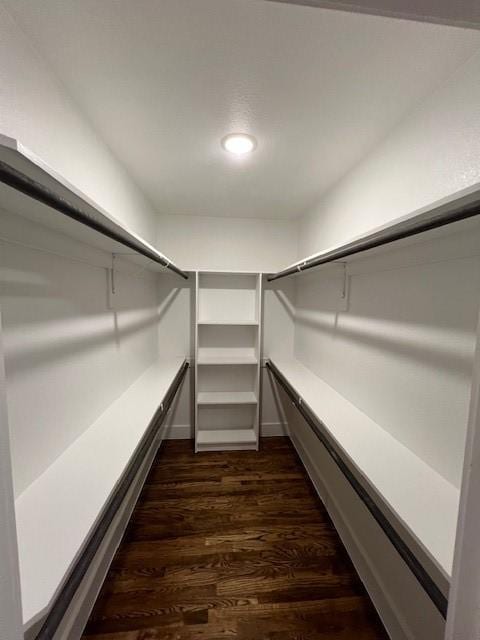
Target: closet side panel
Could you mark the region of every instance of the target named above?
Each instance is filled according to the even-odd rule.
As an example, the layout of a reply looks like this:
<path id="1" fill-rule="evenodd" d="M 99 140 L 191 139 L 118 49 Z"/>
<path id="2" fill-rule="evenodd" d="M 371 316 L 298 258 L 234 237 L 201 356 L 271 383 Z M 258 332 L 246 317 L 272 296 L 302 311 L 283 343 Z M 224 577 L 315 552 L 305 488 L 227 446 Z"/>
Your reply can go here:
<path id="1" fill-rule="evenodd" d="M 107 267 L 112 257 L 76 243 L 62 244 L 59 234 L 42 235 L 40 227 L 18 217 L 25 244 L 17 234 L 13 243 L 7 239 L 14 236 L 14 225 L 3 225 L 0 258 L 0 302 L 3 316 L 8 408 L 11 428 L 13 473 L 15 493 L 19 495 L 77 438 L 94 422 L 96 418 L 138 378 L 158 356 L 156 275 L 138 271 L 137 275 L 116 271 L 113 286 Z"/>

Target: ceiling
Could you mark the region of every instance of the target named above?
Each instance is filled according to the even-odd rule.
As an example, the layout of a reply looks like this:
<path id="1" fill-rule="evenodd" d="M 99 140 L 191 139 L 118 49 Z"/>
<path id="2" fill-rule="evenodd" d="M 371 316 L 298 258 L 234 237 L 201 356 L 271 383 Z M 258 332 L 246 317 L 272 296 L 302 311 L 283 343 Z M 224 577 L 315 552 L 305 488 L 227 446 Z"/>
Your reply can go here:
<path id="1" fill-rule="evenodd" d="M 480 47 L 480 32 L 376 16 L 253 0 L 41 0 L 5 0 L 5 4 L 95 128 L 160 214 L 277 218 L 292 218 L 301 214 L 366 154 L 407 112 L 442 83 Z M 258 147 L 252 155 L 241 160 L 229 156 L 220 146 L 220 139 L 230 131 L 243 131 L 258 137 Z"/>

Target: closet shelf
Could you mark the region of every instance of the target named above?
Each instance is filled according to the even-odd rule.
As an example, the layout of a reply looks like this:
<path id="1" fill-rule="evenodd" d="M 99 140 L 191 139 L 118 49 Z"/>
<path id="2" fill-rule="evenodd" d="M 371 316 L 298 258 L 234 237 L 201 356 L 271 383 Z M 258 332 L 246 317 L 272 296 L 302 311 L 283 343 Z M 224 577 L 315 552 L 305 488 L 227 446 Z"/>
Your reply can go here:
<path id="1" fill-rule="evenodd" d="M 199 392 L 197 398 L 198 405 L 227 405 L 250 404 L 257 404 L 258 400 L 254 392 L 252 391 L 233 391 L 229 392 Z"/>
<path id="2" fill-rule="evenodd" d="M 0 134 L 0 191 L 3 208 L 20 214 L 34 221 L 110 254 L 119 254 L 123 259 L 151 271 L 163 271 L 167 269 L 186 279 L 190 276 L 156 249 L 117 220 L 16 140 Z"/>
<path id="3" fill-rule="evenodd" d="M 415 242 L 415 238 L 428 232 L 434 232 L 439 236 L 439 229 L 444 234 L 449 233 L 444 228 L 454 224 L 457 231 L 459 223 L 467 225 L 472 223 L 478 225 L 480 221 L 480 192 L 478 187 L 469 187 L 447 198 L 442 199 L 411 214 L 398 218 L 367 233 L 353 238 L 345 244 L 337 245 L 298 261 L 282 270 L 267 276 L 267 281 L 273 281 L 285 277 L 298 274 L 310 269 L 334 262 L 347 262 L 360 253 L 380 248 L 399 241 Z"/>
<path id="4" fill-rule="evenodd" d="M 254 428 L 235 429 L 230 428 L 226 429 L 199 429 L 197 435 L 197 445 L 203 449 L 219 447 L 225 448 L 232 447 L 250 445 L 256 448 L 257 442 L 257 437 Z"/>
<path id="5" fill-rule="evenodd" d="M 210 356 L 206 355 L 202 355 L 198 357 L 197 365 L 253 365 L 258 364 L 258 358 L 249 355 L 241 356 L 228 355 L 224 356 L 218 356 L 214 355 Z"/>
<path id="6" fill-rule="evenodd" d="M 258 321 L 244 321 L 240 320 L 238 321 L 234 321 L 226 320 L 228 321 L 216 320 L 199 320 L 197 324 L 199 325 L 203 325 L 207 326 L 211 325 L 228 326 L 259 326 Z"/>
<path id="7" fill-rule="evenodd" d="M 84 545 L 147 429 L 169 388 L 184 363 L 183 357 L 156 362 L 145 372 L 76 440 L 64 452 L 54 463 L 18 497 L 15 504 L 19 552 L 24 628 L 29 628 L 47 613 L 59 589 L 82 550 Z"/>
<path id="8" fill-rule="evenodd" d="M 280 372 L 324 425 L 333 439 L 362 479 L 395 520 L 395 526 L 402 527 L 415 546 L 415 554 L 425 559 L 424 564 L 429 566 L 443 590 L 447 591 L 452 569 L 459 500 L 459 490 L 412 452 L 297 360 L 293 359 L 275 360 L 271 362 Z"/>

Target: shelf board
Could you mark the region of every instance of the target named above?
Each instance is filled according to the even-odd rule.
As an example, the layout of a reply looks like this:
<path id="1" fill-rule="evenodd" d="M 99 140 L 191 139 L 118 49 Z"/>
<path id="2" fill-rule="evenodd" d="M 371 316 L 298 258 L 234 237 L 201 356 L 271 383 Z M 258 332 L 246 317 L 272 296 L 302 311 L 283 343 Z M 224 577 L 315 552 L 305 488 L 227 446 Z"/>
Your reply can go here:
<path id="1" fill-rule="evenodd" d="M 199 405 L 219 405 L 258 404 L 258 399 L 253 391 L 233 391 L 231 392 L 199 392 L 198 394 L 197 401 Z"/>
<path id="2" fill-rule="evenodd" d="M 258 364 L 258 358 L 254 356 L 235 356 L 231 355 L 225 356 L 207 356 L 203 355 L 198 357 L 197 364 L 200 365 L 253 365 Z"/>
<path id="3" fill-rule="evenodd" d="M 238 429 L 220 429 L 216 430 L 210 429 L 200 429 L 197 433 L 197 445 L 256 445 L 257 439 L 254 429 L 251 426 L 250 428 Z"/>
<path id="4" fill-rule="evenodd" d="M 200 320 L 197 325 L 213 325 L 236 326 L 257 326 L 259 325 L 258 321 L 243 321 L 241 320 L 237 321 L 233 321 L 225 320 L 227 321 L 219 320 Z"/>

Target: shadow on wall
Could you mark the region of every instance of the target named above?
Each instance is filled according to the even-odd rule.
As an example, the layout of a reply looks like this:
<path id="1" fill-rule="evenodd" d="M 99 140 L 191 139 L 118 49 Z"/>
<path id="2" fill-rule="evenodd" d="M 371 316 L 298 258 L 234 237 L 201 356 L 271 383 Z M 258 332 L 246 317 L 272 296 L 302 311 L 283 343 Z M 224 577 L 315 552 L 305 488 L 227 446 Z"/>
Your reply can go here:
<path id="1" fill-rule="evenodd" d="M 84 355 L 103 346 L 115 346 L 115 350 L 120 351 L 123 344 L 157 325 L 163 315 L 153 306 L 135 305 L 135 300 L 124 294 L 115 304 L 116 308 L 107 309 L 108 301 L 100 311 L 97 298 L 88 310 L 82 309 L 76 317 L 72 311 L 70 300 L 60 297 L 59 292 L 43 288 L 42 293 L 42 314 L 38 318 L 32 315 L 28 318 L 23 317 L 8 329 L 10 333 L 6 351 L 7 370 L 12 374 L 41 367 L 49 363 Z M 10 285 L 16 299 L 30 298 L 32 293 L 30 288 L 17 288 L 17 283 Z M 131 284 L 124 284 L 121 277 L 117 276 L 119 289 L 131 291 Z M 30 304 L 35 308 L 35 299 L 38 307 L 38 288 L 35 286 L 35 293 Z M 10 288 L 2 286 L 2 293 Z M 50 297 L 52 305 L 46 302 Z M 107 275 L 107 288 L 109 283 Z"/>
<path id="2" fill-rule="evenodd" d="M 268 291 L 272 291 L 290 318 L 293 320 L 295 319 L 295 287 L 294 276 L 281 281 L 268 282 L 266 278 L 264 280 L 264 292 Z M 265 313 L 265 295 L 263 298 L 263 318 Z"/>
<path id="3" fill-rule="evenodd" d="M 329 339 L 360 343 L 381 352 L 387 351 L 400 358 L 414 359 L 438 370 L 449 369 L 461 375 L 466 379 L 470 379 L 474 346 L 469 334 L 449 337 L 448 332 L 440 332 L 437 327 L 402 323 L 380 322 L 375 317 L 364 317 L 349 315 L 344 319 L 341 313 L 329 314 L 312 314 L 308 309 L 298 309 L 297 320 L 299 326 L 322 334 Z"/>
<path id="4" fill-rule="evenodd" d="M 159 279 L 157 294 L 159 334 L 159 357 L 192 357 L 195 332 L 194 328 L 195 308 L 195 278 L 191 276 L 188 280 L 181 282 L 177 276 L 163 272 Z"/>
<path id="5" fill-rule="evenodd" d="M 9 373 L 17 373 L 63 359 L 69 359 L 80 354 L 97 349 L 101 346 L 115 343 L 118 349 L 121 343 L 149 328 L 156 326 L 158 321 L 156 315 L 149 316 L 141 320 L 134 322 L 123 328 L 118 328 L 117 312 L 112 312 L 111 316 L 105 316 L 111 319 L 112 328 L 93 334 L 89 331 L 82 332 L 76 337 L 70 337 L 63 342 L 49 343 L 24 343 L 20 349 L 11 349 L 11 353 L 6 356 Z"/>
<path id="6" fill-rule="evenodd" d="M 123 344 L 159 324 L 168 314 L 181 290 L 177 287 L 172 288 L 156 308 L 153 303 L 145 305 L 145 296 L 137 293 L 139 288 L 131 284 L 134 278 L 120 272 L 116 273 L 116 294 L 112 296 L 109 270 L 104 270 L 104 295 L 99 287 L 91 288 L 91 298 L 71 288 L 67 298 L 65 292 L 69 290 L 68 283 L 65 288 L 59 283 L 70 277 L 69 272 L 56 272 L 56 280 L 51 280 L 31 272 L 22 272 L 17 269 L 4 269 L 0 285 L 0 299 L 9 300 L 5 305 L 6 328 L 9 333 L 6 351 L 6 365 L 9 373 L 14 374 L 33 369 L 53 362 L 76 357 L 105 346 L 114 345 L 117 351 L 121 349 Z M 95 267 L 94 280 L 98 278 L 98 271 Z M 141 289 L 150 284 L 146 280 Z M 91 281 L 85 281 L 88 289 Z M 24 312 L 28 304 L 30 310 Z"/>
<path id="7" fill-rule="evenodd" d="M 262 352 L 265 357 L 293 357 L 293 344 L 296 297 L 296 278 L 287 278 L 279 282 L 275 281 L 270 283 L 264 277 L 263 313 Z"/>
<path id="8" fill-rule="evenodd" d="M 350 276 L 350 299 L 347 311 L 339 311 L 342 282 L 339 276 L 318 273 L 307 276 L 299 283 L 296 319 L 298 331 L 303 329 L 340 345 L 346 343 L 362 345 L 371 351 L 388 353 L 400 360 L 411 359 L 437 370 L 450 370 L 466 379 L 470 378 L 474 344 L 474 332 L 479 299 L 476 293 L 475 260 L 469 259 L 450 263 L 437 263 L 411 269 L 402 269 Z"/>
<path id="9" fill-rule="evenodd" d="M 285 290 L 275 289 L 274 293 L 280 303 L 292 321 L 296 319 L 296 312 L 294 300 L 289 295 L 290 292 L 283 291 Z"/>

